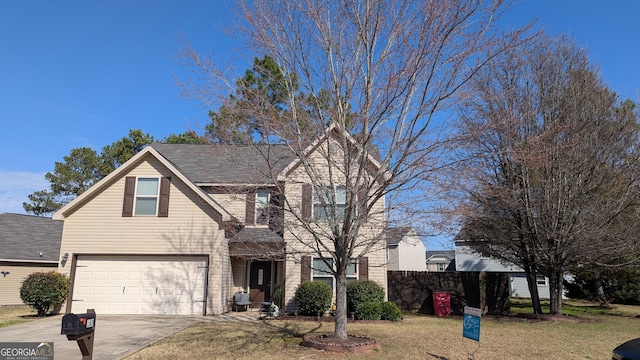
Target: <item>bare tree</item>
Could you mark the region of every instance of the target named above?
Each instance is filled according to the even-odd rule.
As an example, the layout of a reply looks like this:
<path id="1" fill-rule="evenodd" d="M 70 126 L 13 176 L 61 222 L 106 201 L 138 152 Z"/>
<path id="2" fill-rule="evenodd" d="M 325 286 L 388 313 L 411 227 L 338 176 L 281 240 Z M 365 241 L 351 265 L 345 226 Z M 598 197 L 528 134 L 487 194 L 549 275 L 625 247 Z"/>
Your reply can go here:
<path id="1" fill-rule="evenodd" d="M 305 249 L 286 254 L 294 257 L 304 252 L 330 261 L 325 262 L 335 279 L 337 304 L 334 337 L 342 340 L 347 338 L 346 274 L 352 260 L 374 250 L 384 249 L 383 227 L 387 212 L 395 215 L 416 213 L 419 190 L 426 188 L 431 174 L 440 164 L 444 148 L 440 128 L 449 125 L 437 115 L 444 114 L 464 85 L 490 58 L 521 41 L 522 29 L 506 35 L 494 31 L 495 21 L 504 9 L 502 1 L 451 0 L 447 1 L 357 1 L 353 0 L 331 1 L 300 0 L 256 1 L 241 1 L 237 2 L 241 22 L 234 33 L 241 35 L 251 53 L 269 55 L 281 69 L 287 95 L 286 108 L 274 119 L 260 107 L 245 103 L 234 103 L 234 109 L 253 119 L 261 119 L 272 141 L 287 147 L 296 159 L 297 171 L 315 197 L 319 208 L 328 215 L 321 218 L 309 218 L 298 200 L 287 197 L 282 202 L 285 214 L 284 231 L 299 240 Z M 188 91 L 212 90 L 218 84 L 220 93 L 235 90 L 225 73 L 187 45 L 184 55 L 191 64 L 203 70 L 200 79 L 212 80 L 208 83 L 185 83 Z M 392 196 L 411 201 L 407 203 L 389 200 Z M 319 143 L 310 141 L 324 135 L 327 140 Z M 317 156 L 307 157 L 311 146 Z"/>
<path id="2" fill-rule="evenodd" d="M 461 163 L 455 176 L 467 186 L 461 210 L 466 225 L 465 233 L 472 247 L 522 267 L 526 273 L 536 312 L 541 312 L 537 296 L 536 271 L 549 277 L 551 313 L 561 314 L 563 277 L 568 272 L 581 268 L 599 266 L 619 266 L 638 260 L 640 248 L 635 236 L 635 221 L 630 221 L 631 215 L 636 213 L 640 198 L 639 177 L 638 118 L 631 101 L 622 102 L 603 85 L 596 70 L 589 63 L 586 52 L 566 38 L 542 38 L 535 45 L 506 52 L 484 69 L 474 82 L 479 97 L 466 103 L 461 119 L 462 129 L 466 134 L 462 156 L 470 160 Z"/>

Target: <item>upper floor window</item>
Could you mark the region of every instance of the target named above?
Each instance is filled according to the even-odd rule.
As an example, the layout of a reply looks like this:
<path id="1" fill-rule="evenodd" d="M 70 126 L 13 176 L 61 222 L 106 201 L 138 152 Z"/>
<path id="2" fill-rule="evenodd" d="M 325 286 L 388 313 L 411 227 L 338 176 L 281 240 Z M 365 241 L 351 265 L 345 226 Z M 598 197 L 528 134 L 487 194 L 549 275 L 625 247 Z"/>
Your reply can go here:
<path id="1" fill-rule="evenodd" d="M 325 186 L 318 188 L 314 195 L 313 204 L 313 212 L 314 220 L 320 221 L 339 220 L 344 217 L 346 206 L 346 188 L 340 187 Z"/>
<path id="2" fill-rule="evenodd" d="M 141 178 L 143 177 L 137 179 L 134 215 L 139 216 L 149 215 L 154 216 L 157 214 L 157 210 L 159 191 L 159 178 Z"/>
<path id="3" fill-rule="evenodd" d="M 255 205 L 255 223 L 262 225 L 268 224 L 269 220 L 269 214 L 270 192 L 265 190 L 259 190 L 256 192 Z"/>
<path id="4" fill-rule="evenodd" d="M 126 176 L 125 183 L 122 217 L 143 216 L 149 216 L 168 217 L 168 212 L 171 183 L 171 177 L 156 177 L 150 176 L 144 177 Z"/>

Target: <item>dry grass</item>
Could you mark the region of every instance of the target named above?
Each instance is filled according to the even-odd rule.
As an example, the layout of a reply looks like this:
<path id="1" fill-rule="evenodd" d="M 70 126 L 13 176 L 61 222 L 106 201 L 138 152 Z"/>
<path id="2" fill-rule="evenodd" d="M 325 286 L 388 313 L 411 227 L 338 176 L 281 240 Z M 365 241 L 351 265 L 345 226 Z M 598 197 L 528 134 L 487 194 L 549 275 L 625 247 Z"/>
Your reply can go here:
<path id="1" fill-rule="evenodd" d="M 404 320 L 396 323 L 385 322 L 349 323 L 349 333 L 371 336 L 379 340 L 382 348 L 365 355 L 349 355 L 328 353 L 300 346 L 304 333 L 332 333 L 333 323 L 326 323 L 282 320 L 236 324 L 200 323 L 128 357 L 127 359 L 253 359 L 257 358 L 280 359 L 344 359 L 348 358 L 373 359 L 468 359 L 468 352 L 475 352 L 476 359 L 610 359 L 613 348 L 623 342 L 640 336 L 640 319 L 628 316 L 595 315 L 587 314 L 543 321 L 510 317 L 487 317 L 482 319 L 480 343 L 462 338 L 462 319 L 458 317 L 442 318 L 418 315 L 406 315 Z M 640 308 L 634 307 L 637 313 Z"/>
<path id="2" fill-rule="evenodd" d="M 0 306 L 0 327 L 4 327 L 28 321 L 37 315 L 37 311 L 30 307 L 25 305 L 17 305 L 15 306 Z"/>

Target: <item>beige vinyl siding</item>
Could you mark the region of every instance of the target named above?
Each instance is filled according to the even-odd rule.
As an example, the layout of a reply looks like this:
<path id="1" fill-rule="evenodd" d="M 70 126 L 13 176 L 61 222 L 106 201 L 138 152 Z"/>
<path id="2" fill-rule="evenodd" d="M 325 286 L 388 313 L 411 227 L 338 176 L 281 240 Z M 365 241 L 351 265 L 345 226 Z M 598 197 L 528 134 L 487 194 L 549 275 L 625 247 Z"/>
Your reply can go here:
<path id="1" fill-rule="evenodd" d="M 9 272 L 5 275 L 0 274 L 0 305 L 19 305 L 24 304 L 20 298 L 20 290 L 22 283 L 27 277 L 29 275 L 36 272 L 47 272 L 57 270 L 58 263 L 46 264 L 34 263 L 28 262 L 24 263 L 14 262 L 0 262 L 0 272 Z"/>
<path id="2" fill-rule="evenodd" d="M 300 225 L 292 214 L 285 212 L 285 227 L 284 240 L 287 245 L 287 251 L 289 255 L 286 262 L 286 269 L 284 303 L 288 305 L 287 311 L 293 311 L 293 297 L 301 279 L 301 272 L 300 257 L 304 254 L 312 256 L 316 256 L 305 243 L 312 244 L 312 238 Z M 366 253 L 361 253 L 365 249 L 356 249 L 354 253 L 368 257 L 369 265 L 368 279 L 375 281 L 385 289 L 385 298 L 387 287 L 386 246 L 386 239 L 382 236 L 385 225 L 385 218 L 384 213 L 385 203 L 384 198 L 377 202 L 369 213 L 369 221 L 361 227 L 360 236 L 369 239 L 377 239 L 376 245 Z M 311 183 L 303 167 L 301 166 L 290 173 L 285 188 L 285 192 L 287 199 L 291 205 L 292 209 L 301 209 L 302 199 L 302 183 Z M 310 162 L 319 168 L 327 168 L 326 161 L 322 156 L 315 154 L 316 158 L 312 158 Z M 338 184 L 345 179 L 338 176 L 339 171 L 334 171 L 333 183 Z M 327 184 L 331 184 L 327 174 Z"/>
<path id="3" fill-rule="evenodd" d="M 232 281 L 230 277 L 231 271 L 228 254 L 228 246 L 218 220 L 220 216 L 176 176 L 167 170 L 159 161 L 149 155 L 137 166 L 127 173 L 113 179 L 111 184 L 87 200 L 72 213 L 67 215 L 63 230 L 61 253 L 80 254 L 175 254 L 208 255 L 210 267 L 208 285 L 208 314 L 217 314 L 225 311 L 227 299 L 230 295 Z M 139 176 L 148 177 L 159 176 L 172 177 L 171 184 L 168 217 L 142 216 L 122 217 L 122 212 L 125 176 Z M 59 271 L 69 274 L 71 261 Z"/>
<path id="4" fill-rule="evenodd" d="M 211 197 L 240 222 L 243 223 L 245 222 L 246 209 L 246 193 L 238 194 L 220 191 L 214 192 L 208 192 Z"/>
<path id="5" fill-rule="evenodd" d="M 247 260 L 238 258 L 231 259 L 233 274 L 233 293 L 248 290 L 248 279 L 243 275 L 248 274 L 248 267 Z"/>

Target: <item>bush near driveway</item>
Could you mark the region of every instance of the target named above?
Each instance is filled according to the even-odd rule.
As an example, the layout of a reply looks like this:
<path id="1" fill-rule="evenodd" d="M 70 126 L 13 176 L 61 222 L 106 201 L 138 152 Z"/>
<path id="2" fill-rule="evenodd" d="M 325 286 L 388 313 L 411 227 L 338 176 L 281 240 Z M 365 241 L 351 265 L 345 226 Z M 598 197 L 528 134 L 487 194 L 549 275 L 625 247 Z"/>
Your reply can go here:
<path id="1" fill-rule="evenodd" d="M 63 303 L 69 293 L 70 287 L 69 279 L 64 275 L 55 271 L 48 272 L 38 272 L 30 274 L 23 282 L 20 291 L 20 296 L 24 303 L 34 308 L 38 312 L 38 316 L 43 317 L 51 309 Z"/>

